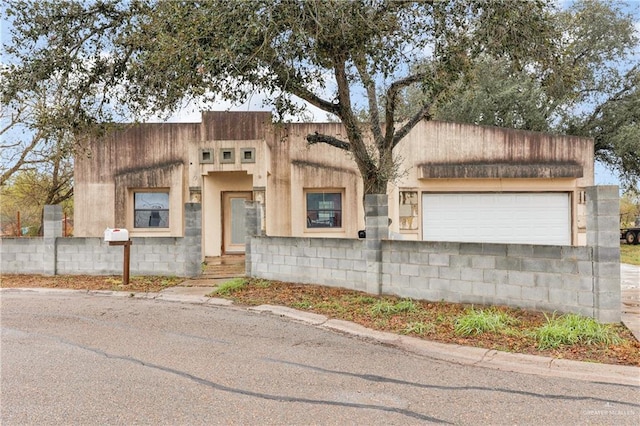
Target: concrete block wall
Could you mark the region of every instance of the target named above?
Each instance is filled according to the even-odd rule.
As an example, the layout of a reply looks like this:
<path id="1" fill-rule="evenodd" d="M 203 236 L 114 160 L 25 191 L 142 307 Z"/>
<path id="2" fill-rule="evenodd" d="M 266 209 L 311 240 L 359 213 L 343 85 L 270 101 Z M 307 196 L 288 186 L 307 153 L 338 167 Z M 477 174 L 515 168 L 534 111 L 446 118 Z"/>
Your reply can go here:
<path id="1" fill-rule="evenodd" d="M 369 274 L 365 246 L 363 240 L 278 237 L 253 237 L 251 243 L 251 267 L 254 277 L 292 282 L 335 286 L 377 294 L 387 294 L 418 299 L 462 303 L 503 305 L 548 311 L 571 312 L 594 317 L 594 306 L 592 249 L 585 247 L 458 243 L 390 240 L 382 241 L 381 248 L 382 287 L 380 293 L 369 291 Z"/>
<path id="2" fill-rule="evenodd" d="M 124 251 L 123 246 L 111 246 L 99 238 L 64 238 L 58 240 L 57 247 L 57 274 L 116 275 L 122 274 Z M 130 275 L 162 275 L 191 276 L 186 273 L 185 266 L 185 260 L 188 256 L 181 238 L 167 237 L 159 238 L 132 238 L 130 262 Z"/>
<path id="3" fill-rule="evenodd" d="M 32 274 L 44 274 L 44 260 L 45 246 L 42 238 L 8 238 L 4 237 L 0 239 L 0 273 L 5 274 L 15 274 L 19 273 Z"/>
<path id="4" fill-rule="evenodd" d="M 56 275 L 56 251 L 55 247 L 57 239 L 62 237 L 63 217 L 62 207 L 59 205 L 45 205 L 43 213 L 43 242 L 44 246 L 43 261 L 43 274 L 50 275 Z"/>
<path id="5" fill-rule="evenodd" d="M 367 286 L 367 260 L 363 240 L 326 238 L 269 237 L 252 237 L 250 247 L 250 252 L 246 258 L 247 270 L 251 270 L 251 276 L 275 280 L 342 287 L 365 291 Z"/>
<path id="6" fill-rule="evenodd" d="M 403 241 L 383 241 L 383 293 L 419 299 L 462 303 L 503 305 L 550 311 L 573 312 L 588 316 L 594 316 L 591 249 L 587 247 L 458 243 Z"/>
<path id="7" fill-rule="evenodd" d="M 366 237 L 364 240 L 364 246 L 366 265 L 365 288 L 367 292 L 375 294 L 380 294 L 382 290 L 382 260 L 381 241 L 389 238 L 388 196 L 385 194 L 367 194 L 364 199 L 365 215 L 365 223 Z"/>
<path id="8" fill-rule="evenodd" d="M 23 274 L 28 273 L 48 275 L 62 274 L 77 275 L 122 275 L 124 251 L 122 246 L 111 246 L 100 238 L 61 238 L 62 221 L 61 210 L 57 212 L 59 206 L 46 206 L 55 208 L 45 211 L 44 238 L 4 238 L 0 240 L 0 267 L 3 274 Z M 185 237 L 156 237 L 132 238 L 130 262 L 130 275 L 162 275 L 192 277 L 201 275 L 201 205 L 196 203 L 187 203 L 185 207 Z"/>

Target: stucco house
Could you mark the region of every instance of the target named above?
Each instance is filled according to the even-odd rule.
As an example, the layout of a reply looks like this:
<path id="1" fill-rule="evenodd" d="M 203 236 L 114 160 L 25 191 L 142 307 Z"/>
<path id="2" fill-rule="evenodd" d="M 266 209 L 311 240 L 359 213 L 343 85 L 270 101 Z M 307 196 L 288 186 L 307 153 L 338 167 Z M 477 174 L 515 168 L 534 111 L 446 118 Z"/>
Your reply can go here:
<path id="1" fill-rule="evenodd" d="M 87 145 L 88 155 L 78 155 L 75 164 L 75 237 L 100 237 L 106 227 L 125 227 L 132 237 L 184 237 L 183 204 L 198 201 L 202 208 L 202 256 L 216 256 L 244 252 L 244 200 L 250 199 L 262 202 L 264 231 L 271 236 L 355 238 L 364 226 L 362 182 L 355 164 L 347 152 L 322 144 L 308 146 L 305 137 L 316 132 L 345 138 L 344 130 L 339 123 L 273 123 L 269 112 L 203 112 L 201 123 L 156 123 L 129 125 Z M 420 122 L 394 150 L 400 161 L 401 177 L 389 187 L 390 230 L 397 239 L 413 240 L 517 243 L 555 245 L 585 245 L 585 187 L 593 185 L 593 141 L 588 139 L 482 126 L 433 121 Z"/>

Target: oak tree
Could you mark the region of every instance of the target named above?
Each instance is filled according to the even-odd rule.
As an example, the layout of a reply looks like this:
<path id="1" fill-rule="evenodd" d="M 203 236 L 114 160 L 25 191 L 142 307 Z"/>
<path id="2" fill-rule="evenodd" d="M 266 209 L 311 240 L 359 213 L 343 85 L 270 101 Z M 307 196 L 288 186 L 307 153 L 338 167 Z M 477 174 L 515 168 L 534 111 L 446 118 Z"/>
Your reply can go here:
<path id="1" fill-rule="evenodd" d="M 346 128 L 346 139 L 323 134 L 307 135 L 308 144 L 324 143 L 351 153 L 361 174 L 366 194 L 384 193 L 397 170 L 392 150 L 419 121 L 431 119 L 434 102 L 446 97 L 454 82 L 465 76 L 475 57 L 493 57 L 505 60 L 517 69 L 530 62 L 547 69 L 549 40 L 558 36 L 550 22 L 554 1 L 540 0 L 506 2 L 501 0 L 411 1 L 373 0 L 221 0 L 176 2 L 147 0 L 117 1 L 64 1 L 48 3 L 37 0 L 12 0 L 7 7 L 14 19 L 16 43 L 20 43 L 11 75 L 13 89 L 6 92 L 9 97 L 57 72 L 69 77 L 67 81 L 90 94 L 88 102 L 80 104 L 80 122 L 92 122 L 108 113 L 118 117 L 129 113 L 138 119 L 160 112 L 168 113 L 179 109 L 186 100 L 195 99 L 215 102 L 220 98 L 240 103 L 257 91 L 266 94 L 278 117 L 301 111 L 303 101 L 336 117 Z M 399 124 L 398 108 L 401 92 L 411 86 L 426 94 L 407 119 Z"/>

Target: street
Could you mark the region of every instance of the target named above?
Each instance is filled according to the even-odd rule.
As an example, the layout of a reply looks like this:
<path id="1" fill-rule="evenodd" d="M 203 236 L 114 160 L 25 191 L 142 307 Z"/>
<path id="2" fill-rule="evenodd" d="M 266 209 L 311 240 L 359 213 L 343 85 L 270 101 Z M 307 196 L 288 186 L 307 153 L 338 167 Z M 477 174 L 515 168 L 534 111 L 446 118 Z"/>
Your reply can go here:
<path id="1" fill-rule="evenodd" d="M 1 294 L 1 390 L 1 425 L 97 424 L 402 424 L 598 424 L 636 424 L 640 414 L 640 387 L 545 377 L 457 365 L 263 313 L 251 312 L 239 307 L 206 306 L 126 297 L 86 295 L 78 292 L 42 293 L 25 291 L 6 291 Z"/>

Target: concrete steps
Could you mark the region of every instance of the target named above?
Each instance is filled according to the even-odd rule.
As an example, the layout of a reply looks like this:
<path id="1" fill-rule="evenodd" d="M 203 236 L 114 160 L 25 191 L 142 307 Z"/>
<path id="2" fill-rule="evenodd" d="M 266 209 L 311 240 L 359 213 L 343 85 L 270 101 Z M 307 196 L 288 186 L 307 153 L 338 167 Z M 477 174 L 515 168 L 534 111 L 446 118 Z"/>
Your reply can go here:
<path id="1" fill-rule="evenodd" d="M 245 255 L 225 255 L 227 256 L 215 257 L 209 257 L 205 258 L 205 264 L 203 272 L 200 278 L 203 279 L 213 279 L 228 278 L 245 277 Z"/>

